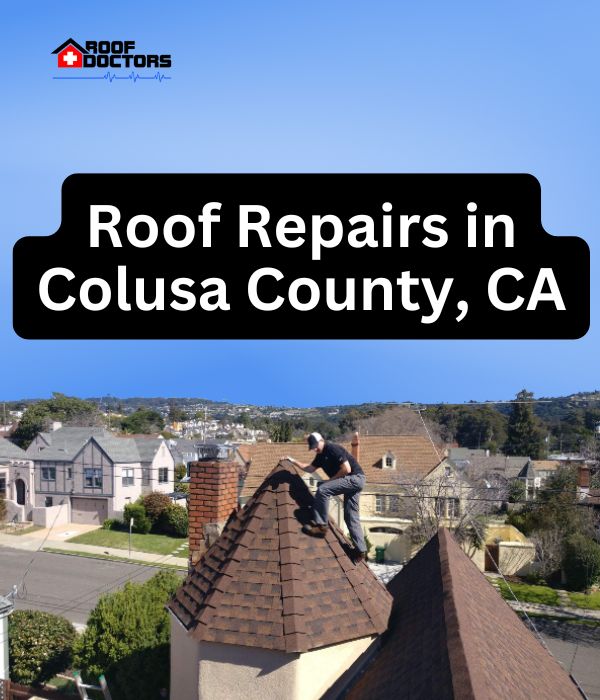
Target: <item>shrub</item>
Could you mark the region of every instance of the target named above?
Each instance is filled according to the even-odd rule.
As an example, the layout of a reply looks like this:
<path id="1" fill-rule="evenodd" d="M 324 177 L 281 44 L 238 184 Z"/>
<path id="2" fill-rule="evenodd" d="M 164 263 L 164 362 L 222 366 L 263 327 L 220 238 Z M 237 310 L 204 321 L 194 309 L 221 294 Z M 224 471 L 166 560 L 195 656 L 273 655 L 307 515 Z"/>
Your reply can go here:
<path id="1" fill-rule="evenodd" d="M 105 519 L 102 525 L 102 529 L 107 530 L 117 530 L 123 528 L 123 523 L 117 519 L 113 519 L 109 518 L 110 519 Z"/>
<path id="2" fill-rule="evenodd" d="M 187 467 L 185 464 L 181 463 L 175 466 L 174 474 L 176 479 L 174 480 L 179 481 L 186 476 L 187 476 Z"/>
<path id="3" fill-rule="evenodd" d="M 156 525 L 164 511 L 171 505 L 171 499 L 166 494 L 158 492 L 152 492 L 142 498 L 142 502 L 148 516 L 151 521 L 153 527 Z"/>
<path id="4" fill-rule="evenodd" d="M 0 495 L 0 522 L 4 521 L 6 517 L 6 504 L 3 496 Z"/>
<path id="5" fill-rule="evenodd" d="M 148 518 L 143 503 L 133 503 L 125 506 L 124 510 L 123 521 L 124 525 L 129 528 L 130 519 L 134 518 L 133 531 L 140 534 L 147 534 L 150 530 L 152 526 L 152 521 Z"/>
<path id="6" fill-rule="evenodd" d="M 186 508 L 172 503 L 163 513 L 159 522 L 159 529 L 166 534 L 178 537 L 186 537 L 188 534 L 188 513 Z"/>
<path id="7" fill-rule="evenodd" d="M 73 646 L 76 639 L 76 633 L 71 623 L 63 617 L 44 612 L 28 610 L 16 610 L 9 618 L 9 663 L 11 680 L 27 685 L 40 685 L 58 673 L 62 672 L 70 666 Z"/>
<path id="8" fill-rule="evenodd" d="M 569 590 L 581 591 L 588 588 L 597 581 L 600 576 L 600 545 L 584 535 L 576 534 L 569 537 L 565 544 L 565 551 L 563 561 L 563 567 L 566 577 Z"/>
<path id="9" fill-rule="evenodd" d="M 86 631 L 76 642 L 74 663 L 76 668 L 82 668 L 86 680 L 97 681 L 98 674 L 105 673 L 113 700 L 134 700 L 160 698 L 160 688 L 169 688 L 169 616 L 164 606 L 182 582 L 174 572 L 162 571 L 144 584 L 127 583 L 122 590 L 102 596 L 90 615 Z"/>

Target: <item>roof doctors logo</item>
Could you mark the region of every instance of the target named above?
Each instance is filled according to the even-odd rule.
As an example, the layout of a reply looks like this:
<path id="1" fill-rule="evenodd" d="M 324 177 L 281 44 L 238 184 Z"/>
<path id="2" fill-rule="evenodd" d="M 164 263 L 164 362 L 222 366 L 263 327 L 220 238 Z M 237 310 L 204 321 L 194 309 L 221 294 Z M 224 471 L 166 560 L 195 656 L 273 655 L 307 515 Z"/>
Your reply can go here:
<path id="1" fill-rule="evenodd" d="M 155 80 L 159 82 L 172 79 L 158 69 L 172 68 L 172 58 L 170 54 L 153 54 L 137 53 L 136 48 L 136 42 L 131 40 L 99 41 L 86 41 L 84 47 L 70 37 L 51 53 L 57 56 L 57 68 L 62 69 L 83 69 L 81 72 L 53 76 L 53 80 L 106 80 L 110 82 L 117 80 L 129 80 L 135 82 L 139 80 Z M 96 72 L 88 74 L 85 69 L 103 69 L 107 72 L 101 74 Z M 113 71 L 127 69 L 128 73 L 118 73 Z M 140 74 L 138 69 L 145 69 L 146 73 Z"/>

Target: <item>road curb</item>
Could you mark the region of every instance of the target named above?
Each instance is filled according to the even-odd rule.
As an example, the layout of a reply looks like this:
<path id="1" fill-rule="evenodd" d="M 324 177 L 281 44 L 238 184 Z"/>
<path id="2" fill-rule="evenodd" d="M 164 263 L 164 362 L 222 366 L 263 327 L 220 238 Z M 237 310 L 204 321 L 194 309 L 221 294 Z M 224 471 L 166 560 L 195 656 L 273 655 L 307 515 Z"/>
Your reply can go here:
<path id="1" fill-rule="evenodd" d="M 59 548 L 45 547 L 41 551 L 43 552 L 75 557 L 109 561 L 114 561 L 118 563 L 126 563 L 149 567 L 183 571 L 187 571 L 187 568 L 181 565 L 164 563 L 165 562 L 149 562 L 151 561 L 108 555 L 104 555 L 77 550 L 64 550 Z"/>

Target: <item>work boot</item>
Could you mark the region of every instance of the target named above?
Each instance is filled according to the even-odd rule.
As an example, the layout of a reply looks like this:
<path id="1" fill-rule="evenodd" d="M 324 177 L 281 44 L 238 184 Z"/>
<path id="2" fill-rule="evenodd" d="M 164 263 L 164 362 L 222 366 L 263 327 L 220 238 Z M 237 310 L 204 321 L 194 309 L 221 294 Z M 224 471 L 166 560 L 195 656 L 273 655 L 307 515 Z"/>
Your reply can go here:
<path id="1" fill-rule="evenodd" d="M 303 525 L 302 530 L 304 533 L 314 537 L 318 537 L 322 538 L 326 536 L 327 530 L 327 526 L 314 523 L 312 520 L 310 523 Z"/>
<path id="2" fill-rule="evenodd" d="M 354 563 L 358 563 L 361 561 L 368 561 L 367 551 L 362 551 L 355 548 L 351 551 L 350 556 Z"/>

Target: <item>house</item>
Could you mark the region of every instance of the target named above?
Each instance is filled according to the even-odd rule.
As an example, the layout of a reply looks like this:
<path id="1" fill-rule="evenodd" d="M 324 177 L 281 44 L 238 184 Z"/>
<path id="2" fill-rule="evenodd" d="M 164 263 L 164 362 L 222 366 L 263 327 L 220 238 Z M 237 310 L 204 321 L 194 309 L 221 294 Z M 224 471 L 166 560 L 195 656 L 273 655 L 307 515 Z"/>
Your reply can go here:
<path id="1" fill-rule="evenodd" d="M 360 499 L 361 521 L 372 545 L 386 547 L 386 558 L 403 562 L 412 556 L 413 544 L 407 531 L 415 517 L 416 487 L 426 481 L 430 485 L 419 490 L 435 490 L 438 497 L 437 505 L 443 518 L 455 518 L 460 509 L 460 500 L 465 498 L 468 489 L 457 479 L 447 479 L 448 469 L 454 470 L 443 457 L 438 454 L 428 437 L 419 435 L 360 436 L 357 432 L 350 442 L 341 443 L 359 462 L 365 473 L 367 482 Z M 311 462 L 313 455 L 307 451 L 306 443 L 261 443 L 239 446 L 236 459 L 247 468 L 240 500 L 244 505 L 280 458 L 289 455 L 303 462 Z M 331 499 L 331 516 L 339 526 L 344 528 L 342 499 Z M 304 474 L 305 483 L 313 490 L 324 476 L 319 470 L 312 474 Z M 434 485 L 441 479 L 445 479 L 443 492 Z M 421 494 L 429 504 L 431 494 Z"/>
<path id="2" fill-rule="evenodd" d="M 104 428 L 90 427 L 61 427 L 51 432 L 38 433 L 25 454 L 34 464 L 33 503 L 35 510 L 61 506 L 60 520 L 88 524 L 100 524 L 107 518 L 121 517 L 125 506 L 149 491 L 171 492 L 174 481 L 174 460 L 164 440 L 150 437 L 116 437 Z M 55 510 L 34 512 L 34 520 L 46 526 L 48 517 L 54 517 Z"/>
<path id="3" fill-rule="evenodd" d="M 0 497 L 6 498 L 7 514 L 7 520 L 23 521 L 29 517 L 34 504 L 32 499 L 33 489 L 33 464 L 27 457 L 26 452 L 6 438 L 0 438 Z"/>
<path id="4" fill-rule="evenodd" d="M 332 523 L 324 539 L 307 537 L 300 530 L 311 516 L 312 496 L 298 469 L 282 460 L 265 478 L 242 510 L 233 508 L 219 536 L 202 553 L 168 607 L 171 614 L 171 700 L 223 700 L 281 698 L 309 700 L 413 698 L 444 700 L 485 700 L 545 698 L 572 700 L 581 697 L 575 683 L 512 611 L 443 527 L 385 588 L 362 561 L 353 564 L 344 534 Z M 190 537 L 190 550 L 197 550 L 213 524 L 221 524 L 229 507 L 235 504 L 237 464 L 210 462 L 192 465 L 190 489 L 190 521 L 197 525 Z"/>
<path id="5" fill-rule="evenodd" d="M 55 49 L 52 53 L 53 54 L 57 55 L 57 66 L 60 68 L 81 68 L 83 65 L 83 55 L 89 53 L 85 48 L 72 39 L 70 38 Z"/>

